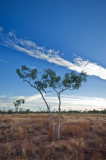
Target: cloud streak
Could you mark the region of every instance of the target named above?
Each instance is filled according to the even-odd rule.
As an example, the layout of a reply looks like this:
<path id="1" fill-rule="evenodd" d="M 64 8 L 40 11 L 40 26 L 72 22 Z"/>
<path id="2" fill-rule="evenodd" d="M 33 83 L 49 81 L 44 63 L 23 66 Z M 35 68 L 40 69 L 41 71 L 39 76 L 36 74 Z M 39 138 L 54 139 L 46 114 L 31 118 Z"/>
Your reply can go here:
<path id="1" fill-rule="evenodd" d="M 5 46 L 16 50 L 27 54 L 28 55 L 33 57 L 36 58 L 44 60 L 50 63 L 54 63 L 54 64 L 62 66 L 67 68 L 71 70 L 74 70 L 80 73 L 83 69 L 87 74 L 87 75 L 94 76 L 96 76 L 102 79 L 106 80 L 106 68 L 105 68 L 101 66 L 96 63 L 93 63 L 88 60 L 84 60 L 80 57 L 75 58 L 74 61 L 75 62 L 70 62 L 64 59 L 60 56 L 58 55 L 60 54 L 59 51 L 55 51 L 54 49 L 50 49 L 48 50 L 41 46 L 39 46 L 35 43 L 29 40 L 21 39 L 17 38 L 15 33 L 11 31 L 6 34 L 3 33 L 3 29 L 1 29 L 0 32 L 0 44 Z"/>
<path id="2" fill-rule="evenodd" d="M 99 110 L 106 109 L 106 98 L 98 97 L 88 97 L 84 96 L 68 95 L 62 95 L 61 101 L 62 99 L 62 104 L 61 109 L 64 110 L 82 110 L 88 109 L 87 110 L 97 109 Z M 24 98 L 25 100 L 25 104 L 20 106 L 20 108 L 34 110 L 39 110 L 40 108 L 45 110 L 47 109 L 42 99 L 40 94 L 34 94 L 36 95 L 28 96 L 14 96 L 10 97 L 2 95 L 0 97 L 0 109 L 3 108 L 7 109 L 10 108 L 14 109 L 13 101 L 15 101 L 17 99 Z M 51 97 L 47 95 L 46 98 L 46 99 L 48 103 L 51 108 L 51 110 L 58 109 L 58 100 L 56 96 Z"/>
<path id="3" fill-rule="evenodd" d="M 9 62 L 3 59 L 0 59 L 0 62 L 4 63 L 8 63 Z"/>

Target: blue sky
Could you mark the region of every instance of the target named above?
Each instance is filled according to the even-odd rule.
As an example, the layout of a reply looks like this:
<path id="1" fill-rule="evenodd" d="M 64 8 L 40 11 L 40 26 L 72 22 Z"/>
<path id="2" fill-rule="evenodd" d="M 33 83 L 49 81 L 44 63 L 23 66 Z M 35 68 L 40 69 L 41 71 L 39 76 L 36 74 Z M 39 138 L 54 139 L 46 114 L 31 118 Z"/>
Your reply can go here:
<path id="1" fill-rule="evenodd" d="M 0 3 L 0 105 L 1 109 L 4 108 L 13 108 L 13 101 L 22 97 L 26 99 L 26 104 L 21 107 L 28 108 L 33 109 L 33 110 L 37 109 L 42 108 L 46 109 L 44 104 L 40 96 L 37 91 L 36 91 L 27 84 L 22 82 L 16 74 L 16 69 L 25 64 L 30 67 L 36 67 L 40 71 L 46 68 L 51 68 L 55 70 L 58 74 L 63 75 L 71 70 L 74 70 L 79 73 L 83 70 L 88 73 L 87 81 L 79 90 L 73 91 L 64 92 L 62 96 L 62 109 L 102 109 L 106 108 L 106 90 L 105 92 L 106 84 L 106 44 L 105 46 L 106 38 L 106 1 L 104 0 L 45 0 L 9 0 L 1 0 Z M 52 109 L 57 108 L 58 102 L 55 94 L 53 93 L 46 96 L 47 99 Z"/>

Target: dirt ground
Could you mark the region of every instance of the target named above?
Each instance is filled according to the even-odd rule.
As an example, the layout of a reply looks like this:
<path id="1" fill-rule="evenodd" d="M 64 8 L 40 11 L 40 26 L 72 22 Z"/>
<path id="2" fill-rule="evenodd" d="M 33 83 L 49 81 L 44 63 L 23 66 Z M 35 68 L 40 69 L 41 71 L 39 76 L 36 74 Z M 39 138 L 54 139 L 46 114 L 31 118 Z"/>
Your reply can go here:
<path id="1" fill-rule="evenodd" d="M 62 114 L 61 117 L 61 128 L 60 126 L 61 134 L 61 138 L 60 140 L 56 140 L 56 136 L 51 136 L 52 131 L 48 114 L 20 114 L 18 115 L 13 114 L 9 115 L 0 115 L 0 160 L 106 160 L 106 115 L 104 114 Z M 57 115 L 55 114 L 54 113 L 53 118 L 56 124 L 57 119 Z"/>

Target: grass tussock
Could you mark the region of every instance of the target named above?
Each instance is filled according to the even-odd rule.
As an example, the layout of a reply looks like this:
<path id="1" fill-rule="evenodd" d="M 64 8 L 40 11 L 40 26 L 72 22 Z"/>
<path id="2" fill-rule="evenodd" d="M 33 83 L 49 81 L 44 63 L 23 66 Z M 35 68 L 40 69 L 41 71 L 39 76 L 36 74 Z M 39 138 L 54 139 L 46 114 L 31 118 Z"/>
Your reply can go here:
<path id="1" fill-rule="evenodd" d="M 96 115 L 96 114 L 92 115 L 86 114 L 63 114 L 61 117 L 61 123 L 60 128 L 61 134 L 61 138 L 60 140 L 56 140 L 56 132 L 52 135 L 52 130 L 49 119 L 49 115 L 47 114 L 38 114 L 34 115 L 11 115 L 7 115 L 1 116 L 0 114 L 0 160 L 55 160 L 53 159 L 60 160 L 106 160 L 106 116 L 100 114 Z M 58 115 L 54 115 L 53 117 L 55 121 L 55 125 L 56 127 L 57 116 Z"/>

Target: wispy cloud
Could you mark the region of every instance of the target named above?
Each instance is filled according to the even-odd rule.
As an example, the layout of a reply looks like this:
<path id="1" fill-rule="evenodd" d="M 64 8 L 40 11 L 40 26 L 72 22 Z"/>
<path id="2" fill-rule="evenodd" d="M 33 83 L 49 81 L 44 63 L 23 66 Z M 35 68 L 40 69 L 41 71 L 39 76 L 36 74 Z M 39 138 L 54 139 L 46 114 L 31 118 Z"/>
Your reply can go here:
<path id="1" fill-rule="evenodd" d="M 0 62 L 4 63 L 8 63 L 9 62 L 3 59 L 0 59 Z"/>
<path id="2" fill-rule="evenodd" d="M 84 96 L 68 95 L 62 95 L 61 101 L 62 99 L 62 104 L 61 109 L 64 110 L 82 110 L 88 109 L 87 110 L 97 109 L 99 110 L 106 109 L 106 98 L 99 97 L 88 97 Z M 5 97 L 5 100 L 2 95 L 1 97 L 0 95 L 0 106 L 3 108 L 14 108 L 13 102 L 17 99 L 24 98 L 25 100 L 25 104 L 20 106 L 20 108 L 22 107 L 24 109 L 28 109 L 28 108 L 32 110 L 39 110 L 40 108 L 45 110 L 47 109 L 42 99 L 40 94 L 34 94 L 36 95 L 28 96 L 19 96 Z M 51 110 L 56 109 L 57 111 L 58 107 L 58 100 L 56 96 L 51 97 L 47 95 L 46 98 L 47 101 L 51 108 Z"/>
<path id="3" fill-rule="evenodd" d="M 35 94 L 35 95 L 27 97 L 26 98 L 26 102 L 37 101 L 35 100 L 41 99 L 41 95 L 39 94 Z"/>
<path id="4" fill-rule="evenodd" d="M 73 63 L 66 60 L 61 57 L 59 51 L 55 51 L 54 49 L 50 49 L 48 50 L 45 48 L 41 46 L 39 46 L 35 43 L 29 40 L 21 39 L 17 38 L 15 33 L 11 31 L 6 34 L 3 33 L 3 29 L 1 29 L 0 34 L 0 44 L 5 45 L 3 46 L 9 47 L 16 50 L 27 54 L 32 57 L 40 59 L 45 60 L 50 63 L 53 63 L 57 65 L 63 66 L 71 70 L 76 70 L 74 71 L 81 72 L 83 70 L 89 75 L 97 76 L 98 77 L 102 79 L 106 80 L 106 68 L 105 68 L 101 66 L 96 63 L 93 63 L 88 60 L 84 60 L 80 57 L 75 58 Z"/>
<path id="5" fill-rule="evenodd" d="M 0 95 L 0 98 L 5 98 L 7 96 L 5 95 Z"/>

